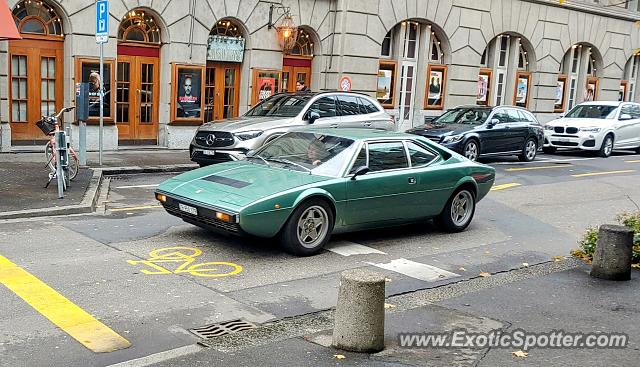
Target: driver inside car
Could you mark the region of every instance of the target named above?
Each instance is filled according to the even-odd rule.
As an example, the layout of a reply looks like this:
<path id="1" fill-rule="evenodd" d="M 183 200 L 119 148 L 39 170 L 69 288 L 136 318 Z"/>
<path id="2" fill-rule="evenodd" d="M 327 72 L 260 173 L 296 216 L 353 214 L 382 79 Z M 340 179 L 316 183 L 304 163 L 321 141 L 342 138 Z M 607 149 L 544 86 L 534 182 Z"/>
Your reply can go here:
<path id="1" fill-rule="evenodd" d="M 316 166 L 322 163 L 322 159 L 326 157 L 327 153 L 324 145 L 321 141 L 317 140 L 313 140 L 307 147 L 307 159 L 312 165 Z"/>

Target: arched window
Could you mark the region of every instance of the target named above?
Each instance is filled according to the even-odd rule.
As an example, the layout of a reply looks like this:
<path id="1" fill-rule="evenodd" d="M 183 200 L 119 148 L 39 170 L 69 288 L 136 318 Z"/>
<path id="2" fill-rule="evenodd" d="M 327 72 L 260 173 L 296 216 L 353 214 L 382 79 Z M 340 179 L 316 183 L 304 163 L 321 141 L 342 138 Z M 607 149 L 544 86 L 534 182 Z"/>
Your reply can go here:
<path id="1" fill-rule="evenodd" d="M 627 62 L 625 67 L 624 76 L 625 81 L 628 83 L 625 87 L 624 94 L 624 101 L 630 101 L 634 102 L 636 99 L 636 89 L 640 64 L 640 55 L 633 55 Z"/>
<path id="2" fill-rule="evenodd" d="M 583 101 L 596 100 L 598 91 L 596 86 L 598 85 L 596 62 L 592 47 L 582 44 L 574 44 L 565 54 L 560 65 L 561 78 L 566 76 L 568 84 L 568 92 L 565 98 L 566 102 L 566 109 L 570 110 L 574 105 Z"/>
<path id="3" fill-rule="evenodd" d="M 159 27 L 153 16 L 147 13 L 143 10 L 133 10 L 126 14 L 120 24 L 118 32 L 118 40 L 122 42 L 144 43 L 155 44 L 160 44 L 160 32 Z"/>
<path id="4" fill-rule="evenodd" d="M 296 43 L 290 52 L 291 55 L 302 56 L 306 56 L 313 57 L 313 39 L 309 33 L 304 30 L 305 29 L 299 28 Z"/>
<path id="5" fill-rule="evenodd" d="M 60 18 L 53 7 L 43 1 L 27 0 L 23 0 L 16 5 L 13 11 L 13 16 L 18 30 L 22 33 L 27 33 L 54 36 L 63 36 L 62 23 Z"/>
<path id="6" fill-rule="evenodd" d="M 243 38 L 242 30 L 230 20 L 222 20 L 218 21 L 211 31 L 209 35 L 218 36 L 225 36 L 230 37 Z"/>

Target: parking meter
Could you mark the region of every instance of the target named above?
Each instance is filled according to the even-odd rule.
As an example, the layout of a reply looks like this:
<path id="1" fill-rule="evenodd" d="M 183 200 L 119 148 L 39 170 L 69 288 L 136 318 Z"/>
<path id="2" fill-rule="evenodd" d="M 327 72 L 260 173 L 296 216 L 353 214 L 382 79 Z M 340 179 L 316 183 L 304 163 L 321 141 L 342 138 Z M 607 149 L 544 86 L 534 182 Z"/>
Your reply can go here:
<path id="1" fill-rule="evenodd" d="M 76 83 L 76 117 L 78 121 L 87 121 L 89 114 L 89 83 Z"/>

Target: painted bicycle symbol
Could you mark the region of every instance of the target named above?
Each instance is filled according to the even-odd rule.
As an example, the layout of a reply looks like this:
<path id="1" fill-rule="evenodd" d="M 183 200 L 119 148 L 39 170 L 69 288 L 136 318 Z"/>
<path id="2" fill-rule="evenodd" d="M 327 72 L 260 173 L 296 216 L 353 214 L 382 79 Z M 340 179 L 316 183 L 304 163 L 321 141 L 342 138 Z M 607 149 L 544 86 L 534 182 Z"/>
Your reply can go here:
<path id="1" fill-rule="evenodd" d="M 196 260 L 195 258 L 201 255 L 202 251 L 196 248 L 177 246 L 153 250 L 149 254 L 150 258 L 143 260 L 127 260 L 127 263 L 134 265 L 143 264 L 155 270 L 141 269 L 142 273 L 150 275 L 165 274 L 176 274 L 187 273 L 194 276 L 205 277 L 224 277 L 239 274 L 243 270 L 241 266 L 233 263 L 225 262 L 211 262 L 197 263 L 193 264 Z M 182 263 L 173 271 L 162 266 L 169 263 Z"/>

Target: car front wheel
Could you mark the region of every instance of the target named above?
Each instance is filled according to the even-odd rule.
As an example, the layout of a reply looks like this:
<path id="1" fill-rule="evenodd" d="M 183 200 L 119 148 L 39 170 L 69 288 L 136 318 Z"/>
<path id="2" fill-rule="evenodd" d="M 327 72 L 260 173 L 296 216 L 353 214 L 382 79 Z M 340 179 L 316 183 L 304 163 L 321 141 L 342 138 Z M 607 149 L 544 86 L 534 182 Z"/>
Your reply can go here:
<path id="1" fill-rule="evenodd" d="M 286 251 L 298 256 L 308 256 L 319 252 L 328 242 L 330 238 L 334 223 L 333 213 L 329 205 L 324 200 L 318 199 L 312 199 L 304 202 L 296 208 L 288 220 L 280 235 L 280 240 L 281 244 Z"/>
<path id="2" fill-rule="evenodd" d="M 537 153 L 538 147 L 537 142 L 533 139 L 528 139 L 523 147 L 522 152 L 518 157 L 520 161 L 527 162 L 533 161 L 535 158 Z"/>
<path id="3" fill-rule="evenodd" d="M 463 188 L 455 192 L 448 201 L 444 209 L 436 221 L 436 222 L 440 228 L 448 232 L 460 232 L 467 228 L 473 218 L 475 211 L 475 197 L 471 191 Z"/>
<path id="4" fill-rule="evenodd" d="M 610 156 L 612 152 L 614 143 L 613 136 L 609 134 L 609 135 L 605 136 L 600 149 L 598 153 L 599 157 L 606 158 Z"/>
<path id="5" fill-rule="evenodd" d="M 463 155 L 468 159 L 472 161 L 476 161 L 479 155 L 479 148 L 478 144 L 475 140 L 471 139 L 465 143 L 463 150 Z"/>

